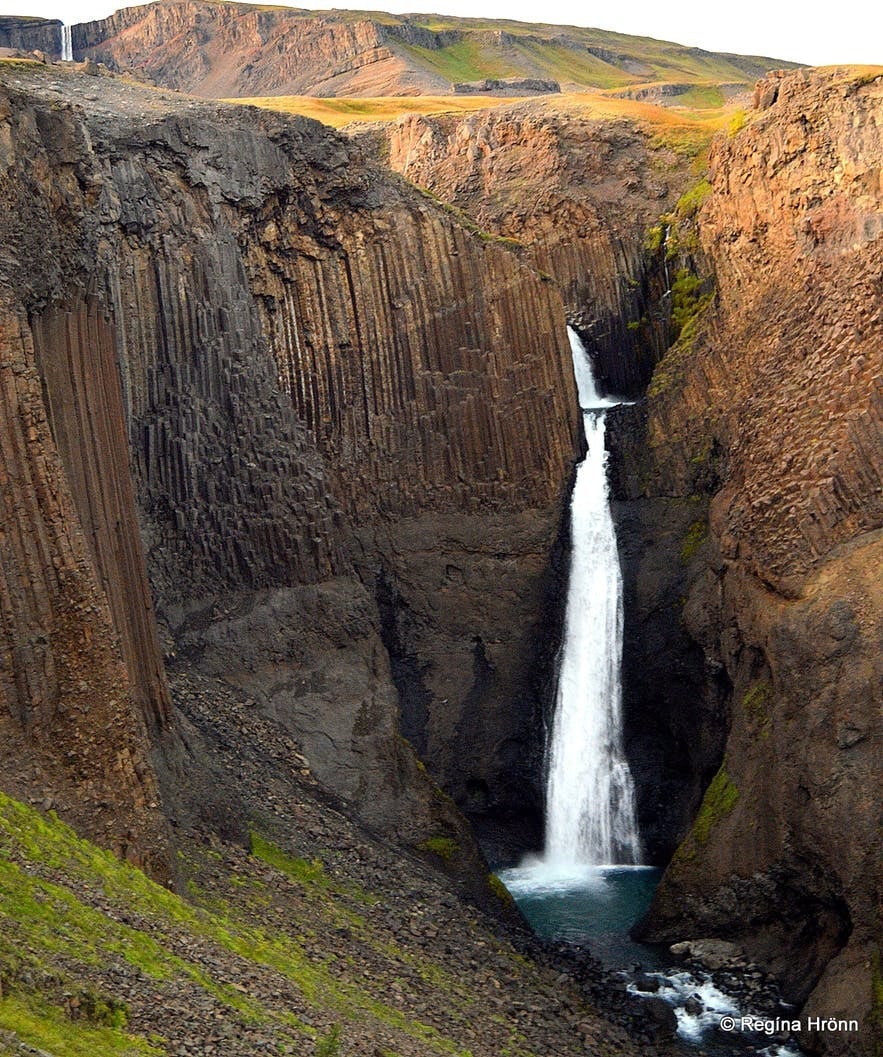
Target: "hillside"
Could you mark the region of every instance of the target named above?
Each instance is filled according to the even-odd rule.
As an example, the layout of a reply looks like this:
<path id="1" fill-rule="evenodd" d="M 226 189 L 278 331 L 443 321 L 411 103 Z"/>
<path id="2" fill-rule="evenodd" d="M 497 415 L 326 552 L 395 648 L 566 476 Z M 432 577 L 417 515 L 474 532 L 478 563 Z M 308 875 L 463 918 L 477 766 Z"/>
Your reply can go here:
<path id="1" fill-rule="evenodd" d="M 743 89 L 772 68 L 793 66 L 773 59 L 713 53 L 660 41 L 585 28 L 442 17 L 336 11 L 318 12 L 196 0 L 177 0 L 121 10 L 108 19 L 73 27 L 74 57 L 91 57 L 118 69 L 134 70 L 160 84 L 205 97 L 241 97 L 275 95 L 337 96 L 436 95 L 452 92 L 454 84 L 490 81 L 553 80 L 565 91 L 592 88 L 626 89 L 638 83 L 655 95 L 675 96 L 695 85 L 723 85 L 725 94 Z"/>

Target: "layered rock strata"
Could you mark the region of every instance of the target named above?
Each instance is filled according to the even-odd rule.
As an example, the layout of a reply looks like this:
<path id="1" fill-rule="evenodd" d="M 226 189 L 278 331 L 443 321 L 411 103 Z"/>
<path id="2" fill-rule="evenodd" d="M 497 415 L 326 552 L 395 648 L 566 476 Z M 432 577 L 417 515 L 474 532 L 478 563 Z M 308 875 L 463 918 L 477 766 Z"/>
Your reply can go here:
<path id="1" fill-rule="evenodd" d="M 805 1002 L 805 1018 L 858 1019 L 859 1032 L 806 1031 L 804 1041 L 814 1052 L 861 1053 L 871 1050 L 874 948 L 881 855 L 877 785 L 880 748 L 883 411 L 880 278 L 883 273 L 883 189 L 878 178 L 883 151 L 883 79 L 878 71 L 841 70 L 771 79 L 758 88 L 759 114 L 737 136 L 717 141 L 709 161 L 712 192 L 699 215 L 702 245 L 715 277 L 717 297 L 695 342 L 681 342 L 661 364 L 653 384 L 647 427 L 650 495 L 694 495 L 699 511 L 711 490 L 708 520 L 681 558 L 691 567 L 682 620 L 704 653 L 709 677 L 728 688 L 728 732 L 723 763 L 706 793 L 694 826 L 668 870 L 642 934 L 658 941 L 712 935 L 739 940 L 755 959 L 778 972 L 792 1001 Z"/>
<path id="2" fill-rule="evenodd" d="M 747 90 L 757 77 L 781 64 L 773 60 L 709 53 L 672 44 L 585 29 L 417 15 L 372 15 L 336 10 L 314 13 L 291 8 L 199 0 L 165 0 L 120 10 L 108 18 L 73 27 L 72 42 L 76 58 L 88 57 L 119 70 L 131 70 L 159 84 L 205 97 L 249 97 L 274 95 L 357 96 L 451 94 L 452 82 L 513 80 L 534 91 L 548 91 L 549 81 L 567 82 L 568 89 L 627 84 L 636 80 L 666 80 L 677 70 L 679 80 L 706 83 L 710 77 L 741 83 Z"/>
<path id="3" fill-rule="evenodd" d="M 357 149 L 315 123 L 186 102 L 104 78 L 59 71 L 51 82 L 14 70 L 5 82 L 4 189 L 15 208 L 6 213 L 4 286 L 30 356 L 33 393 L 57 476 L 70 493 L 70 534 L 82 539 L 77 563 L 99 598 L 105 633 L 89 632 L 94 650 L 109 652 L 132 697 L 91 688 L 100 701 L 82 724 L 97 739 L 105 707 L 140 730 L 139 752 L 146 752 L 145 728 L 167 723 L 168 703 L 135 526 L 137 513 L 167 661 L 223 683 L 297 739 L 317 778 L 374 825 L 413 843 L 437 836 L 453 839 L 471 870 L 477 865 L 459 815 L 437 794 L 398 733 L 398 705 L 376 595 L 406 598 L 423 640 L 444 643 L 424 664 L 430 729 L 468 726 L 490 703 L 500 717 L 474 780 L 492 791 L 523 732 L 531 700 L 503 715 L 510 687 L 524 682 L 532 660 L 523 642 L 542 607 L 547 565 L 576 448 L 575 397 L 558 293 L 505 248 L 477 237 L 409 188 L 366 166 Z M 162 772 L 173 783 L 200 763 L 168 733 Z M 11 657 L 34 634 L 10 602 L 4 642 Z M 472 675 L 476 641 L 485 642 L 493 679 L 475 681 Z M 5 694 L 12 718 L 35 706 L 29 688 Z M 30 526 L 35 515 L 17 505 L 18 478 L 10 476 L 8 506 Z M 96 758 L 108 803 L 118 798 L 109 770 Z M 23 567 L 5 588 L 10 598 L 30 578 Z M 67 645 L 57 644 L 52 664 L 67 664 Z M 59 619 L 68 634 L 84 634 L 78 622 Z M 445 555 L 443 566 L 422 560 L 428 553 Z M 502 580 L 510 593 L 490 595 Z"/>

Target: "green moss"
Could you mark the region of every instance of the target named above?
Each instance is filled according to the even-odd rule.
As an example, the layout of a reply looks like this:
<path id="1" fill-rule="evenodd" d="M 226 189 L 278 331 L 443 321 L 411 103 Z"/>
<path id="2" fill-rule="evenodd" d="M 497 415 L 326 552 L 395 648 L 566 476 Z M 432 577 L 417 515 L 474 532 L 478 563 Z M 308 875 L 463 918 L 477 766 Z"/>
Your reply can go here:
<path id="1" fill-rule="evenodd" d="M 86 1021 L 74 1021 L 61 1009 L 32 994 L 13 993 L 5 995 L 0 1002 L 0 1029 L 14 1034 L 20 1042 L 58 1057 L 148 1057 L 166 1052 L 146 1040 L 127 1035 L 117 1025 L 97 1026 Z"/>
<path id="2" fill-rule="evenodd" d="M 728 136 L 732 137 L 738 134 L 745 126 L 747 122 L 747 115 L 745 110 L 740 109 L 733 114 L 729 122 L 727 129 Z"/>
<path id="3" fill-rule="evenodd" d="M 446 861 L 450 861 L 459 853 L 460 849 L 459 845 L 453 838 L 439 836 L 430 838 L 422 842 L 417 846 L 419 850 L 433 854 Z"/>
<path id="4" fill-rule="evenodd" d="M 733 811 L 740 795 L 739 791 L 728 775 L 726 769 L 726 761 L 724 761 L 705 793 L 701 807 L 694 823 L 691 835 L 700 846 L 707 842 L 712 830 L 719 822 Z"/>
<path id="5" fill-rule="evenodd" d="M 488 886 L 493 894 L 503 903 L 507 906 L 512 906 L 514 902 L 512 895 L 501 880 L 494 874 L 489 874 L 488 879 Z"/>
<path id="6" fill-rule="evenodd" d="M 767 680 L 758 680 L 747 690 L 742 699 L 742 706 L 751 720 L 760 725 L 764 736 L 768 735 L 768 727 L 770 720 L 769 706 L 772 695 L 772 688 Z"/>
<path id="7" fill-rule="evenodd" d="M 255 832 L 250 834 L 250 849 L 252 855 L 279 870 L 290 878 L 304 885 L 329 886 L 324 866 L 320 860 L 309 861 L 301 858 L 290 856 Z"/>
<path id="8" fill-rule="evenodd" d="M 680 340 L 685 344 L 692 344 L 697 336 L 699 320 L 713 299 L 713 291 L 709 290 L 707 281 L 702 279 L 687 268 L 677 270 L 671 288 L 671 320 L 674 340 Z"/>
<path id="9" fill-rule="evenodd" d="M 697 520 L 692 522 L 688 529 L 681 548 L 681 559 L 684 563 L 688 563 L 705 542 L 707 538 L 707 524 L 705 520 Z"/>
<path id="10" fill-rule="evenodd" d="M 334 1024 L 328 1033 L 316 1041 L 315 1057 L 336 1057 L 340 1054 L 341 1036 L 341 1029 L 339 1024 Z"/>
<path id="11" fill-rule="evenodd" d="M 684 193 L 678 201 L 675 208 L 676 218 L 681 221 L 695 217 L 704 201 L 712 192 L 712 184 L 704 177 Z"/>

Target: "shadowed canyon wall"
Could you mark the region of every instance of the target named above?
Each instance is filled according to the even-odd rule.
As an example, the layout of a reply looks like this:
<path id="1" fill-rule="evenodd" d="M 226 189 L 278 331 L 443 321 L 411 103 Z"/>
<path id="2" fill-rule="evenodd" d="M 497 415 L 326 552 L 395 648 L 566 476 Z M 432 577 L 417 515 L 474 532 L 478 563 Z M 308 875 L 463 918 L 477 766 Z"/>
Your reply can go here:
<path id="1" fill-rule="evenodd" d="M 481 746 L 467 736 L 477 772 L 466 776 L 493 803 L 502 772 L 533 750 L 535 699 L 507 711 L 513 688 L 527 685 L 533 657 L 528 634 L 542 612 L 551 550 L 576 449 L 575 395 L 556 290 L 504 248 L 479 239 L 411 190 L 365 165 L 356 148 L 314 123 L 165 99 L 109 78 L 62 74 L 64 95 L 87 105 L 85 115 L 62 102 L 58 88 L 18 70 L 5 83 L 4 182 L 9 198 L 4 283 L 30 355 L 31 382 L 57 477 L 70 493 L 70 533 L 80 538 L 80 572 L 100 600 L 107 629 L 92 646 L 109 653 L 132 699 L 91 686 L 91 693 L 140 730 L 139 751 L 147 752 L 146 724 L 163 726 L 169 709 L 135 531 L 136 509 L 165 655 L 176 686 L 191 672 L 222 682 L 296 738 L 317 777 L 372 824 L 413 842 L 435 835 L 454 835 L 469 858 L 469 839 L 448 802 L 436 795 L 398 731 L 399 704 L 383 639 L 403 614 L 436 651 L 421 661 L 429 738 L 444 739 L 447 725 L 467 730 L 487 708 L 500 720 Z M 169 782 L 187 781 L 188 752 L 167 731 L 158 763 Z M 9 603 L 3 647 L 13 654 L 31 634 Z M 33 695 L 20 686 L 5 694 L 12 730 Z M 7 479 L 8 510 L 32 522 L 15 500 L 18 479 Z M 13 567 L 8 593 L 30 578 Z M 65 643 L 57 644 L 53 664 L 68 663 Z"/>
<path id="2" fill-rule="evenodd" d="M 881 559 L 883 432 L 881 277 L 883 273 L 883 137 L 883 77 L 845 70 L 770 78 L 757 88 L 758 114 L 738 135 L 716 140 L 710 159 L 711 192 L 699 213 L 700 241 L 718 293 L 702 321 L 662 360 L 650 388 L 643 456 L 624 450 L 643 476 L 643 502 L 631 508 L 647 533 L 664 510 L 693 505 L 695 519 L 671 545 L 669 560 L 682 566 L 682 623 L 705 657 L 707 700 L 723 703 L 727 734 L 723 763 L 707 790 L 693 827 L 667 871 L 642 935 L 664 941 L 711 934 L 736 940 L 783 979 L 786 992 L 810 1016 L 860 1019 L 859 1033 L 806 1032 L 805 1043 L 815 1051 L 867 1052 L 875 1030 L 871 1015 L 880 869 L 879 787 L 881 672 Z"/>
<path id="3" fill-rule="evenodd" d="M 8 48 L 24 52 L 40 51 L 52 58 L 59 58 L 61 51 L 61 38 L 62 24 L 59 20 L 33 17 L 0 16 L 0 48 Z"/>

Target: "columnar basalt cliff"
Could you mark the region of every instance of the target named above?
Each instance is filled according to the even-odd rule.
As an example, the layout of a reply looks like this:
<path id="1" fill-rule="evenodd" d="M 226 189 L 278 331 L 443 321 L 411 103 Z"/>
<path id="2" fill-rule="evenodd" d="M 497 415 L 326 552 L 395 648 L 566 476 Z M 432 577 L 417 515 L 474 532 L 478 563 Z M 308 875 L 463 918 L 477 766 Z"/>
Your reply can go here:
<path id="1" fill-rule="evenodd" d="M 396 618 L 387 601 L 404 595 L 422 633 L 443 643 L 421 676 L 429 691 L 428 728 L 468 726 L 487 707 L 500 716 L 477 778 L 490 791 L 514 756 L 530 752 L 534 700 L 502 715 L 514 687 L 526 685 L 532 657 L 525 639 L 543 609 L 545 573 L 576 448 L 575 403 L 560 300 L 554 287 L 493 241 L 483 241 L 398 181 L 366 166 L 355 147 L 312 122 L 171 100 L 115 81 L 60 73 L 53 83 L 15 70 L 6 79 L 5 187 L 8 202 L 4 282 L 29 360 L 34 395 L 57 476 L 71 493 L 68 533 L 82 540 L 78 562 L 99 599 L 103 634 L 62 624 L 114 660 L 133 697 L 88 684 L 96 703 L 79 725 L 96 737 L 106 709 L 140 730 L 139 752 L 146 752 L 145 726 L 164 726 L 170 714 L 134 519 L 137 505 L 150 579 L 173 674 L 220 680 L 296 737 L 318 778 L 369 822 L 413 843 L 438 834 L 455 837 L 468 861 L 470 842 L 455 812 L 436 795 L 398 732 L 398 701 L 383 640 Z M 20 607 L 9 601 L 4 629 L 11 673 L 25 641 L 41 642 L 46 627 L 19 623 Z M 6 699 L 12 718 L 37 706 L 24 684 Z M 173 733 L 165 735 L 163 775 L 186 760 Z M 8 508 L 30 524 L 32 512 L 14 505 L 18 478 L 10 475 Z M 5 587 L 11 600 L 29 578 L 23 568 Z M 65 645 L 49 644 L 53 664 L 68 663 Z M 479 641 L 490 677 L 473 673 Z M 413 558 L 429 550 L 440 559 L 423 567 Z M 113 800 L 111 770 L 95 759 Z M 84 117 L 61 97 L 89 102 Z"/>
<path id="2" fill-rule="evenodd" d="M 577 326 L 596 365 L 601 382 L 619 394 L 641 391 L 662 348 L 663 329 L 657 346 L 637 339 L 637 322 L 647 311 L 648 284 L 643 246 L 647 229 L 666 208 L 671 208 L 687 183 L 690 158 L 667 144 L 664 132 L 626 120 L 592 118 L 576 97 L 553 102 L 529 101 L 461 117 L 409 115 L 366 135 L 394 170 L 467 213 L 486 229 L 524 244 L 526 257 L 541 271 L 552 276 L 560 288 L 570 321 Z"/>
<path id="3" fill-rule="evenodd" d="M 704 654 L 714 693 L 728 700 L 728 732 L 723 763 L 705 795 L 694 826 L 669 868 L 642 934 L 667 941 L 710 934 L 736 940 L 781 976 L 790 999 L 805 1003 L 806 1017 L 859 1019 L 859 1032 L 806 1031 L 804 1041 L 816 1052 L 865 1053 L 873 1037 L 874 944 L 881 861 L 879 820 L 881 551 L 883 436 L 880 276 L 883 272 L 883 190 L 878 179 L 883 149 L 883 78 L 878 71 L 843 70 L 774 77 L 758 86 L 759 114 L 737 136 L 716 141 L 710 164 L 711 192 L 699 216 L 702 244 L 718 293 L 693 340 L 682 340 L 662 362 L 650 390 L 646 496 L 692 498 L 700 515 L 711 491 L 707 522 L 684 538 L 681 557 L 691 569 L 682 620 Z"/>

